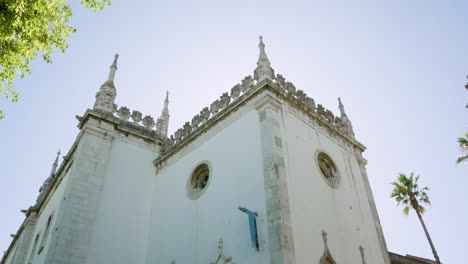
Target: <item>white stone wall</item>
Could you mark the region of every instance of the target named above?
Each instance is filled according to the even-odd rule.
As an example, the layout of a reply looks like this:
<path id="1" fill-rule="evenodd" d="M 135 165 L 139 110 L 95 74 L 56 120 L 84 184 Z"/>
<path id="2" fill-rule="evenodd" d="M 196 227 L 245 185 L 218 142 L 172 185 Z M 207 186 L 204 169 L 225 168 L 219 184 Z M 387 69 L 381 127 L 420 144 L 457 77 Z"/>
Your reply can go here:
<path id="1" fill-rule="evenodd" d="M 262 92 L 180 149 L 166 160 L 157 174 L 153 161 L 159 154 L 158 145 L 118 130 L 112 124 L 91 118 L 84 124 L 72 157 L 73 165 L 46 206 L 40 211 L 31 240 L 31 247 L 37 232 L 41 232 L 33 263 L 37 264 L 66 263 L 172 263 L 204 264 L 214 262 L 218 255 L 218 240 L 224 239 L 224 255 L 233 257 L 232 263 L 255 264 L 318 263 L 324 249 L 322 230 L 327 231 L 329 250 L 337 263 L 362 263 L 359 247 L 364 247 L 366 263 L 384 264 L 385 255 L 379 239 L 378 224 L 372 213 L 372 207 L 363 174 L 353 151 L 325 129 L 269 92 Z M 195 201 L 187 196 L 187 185 L 192 172 L 203 161 L 210 167 L 210 180 L 205 193 Z M 337 190 L 330 187 L 321 176 L 315 156 L 321 151 L 327 153 L 334 161 L 341 175 L 341 182 Z M 240 205 L 258 213 L 257 222 L 260 252 L 251 246 L 247 214 L 237 210 Z M 37 256 L 48 218 L 53 211 L 54 215 L 45 249 Z"/>
<path id="2" fill-rule="evenodd" d="M 157 156 L 155 148 L 150 145 L 118 134 L 113 139 L 106 163 L 105 174 L 97 209 L 88 252 L 87 263 L 145 263 L 150 215 L 151 192 L 154 179 L 154 173 L 155 169 L 152 162 Z"/>
<path id="3" fill-rule="evenodd" d="M 218 241 L 221 237 L 224 242 L 224 255 L 233 257 L 232 263 L 257 264 L 270 263 L 268 236 L 266 224 L 266 213 L 263 168 L 258 112 L 253 108 L 247 113 L 234 112 L 225 120 L 211 129 L 171 158 L 168 163 L 154 178 L 153 202 L 146 263 L 170 263 L 173 259 L 178 263 L 203 264 L 214 262 L 218 252 Z M 194 168 L 202 161 L 207 161 L 211 169 L 211 178 L 205 193 L 198 200 L 192 200 L 187 197 L 187 182 Z M 257 222 L 259 229 L 260 253 L 251 247 L 247 214 L 238 210 L 239 205 L 258 212 Z M 248 105 L 242 111 L 247 111 Z"/>
<path id="4" fill-rule="evenodd" d="M 27 256 L 24 261 L 15 263 L 24 263 L 33 253 L 33 264 L 52 263 L 145 263 L 150 215 L 151 194 L 155 169 L 152 163 L 159 153 L 158 148 L 154 143 L 143 140 L 128 133 L 115 130 L 112 124 L 91 119 L 85 125 L 77 140 L 76 148 L 68 158 L 73 164 L 39 214 L 34 228 L 31 233 Z M 53 216 L 48 236 L 43 248 L 38 255 L 45 231 L 47 220 L 53 211 Z M 34 252 L 32 250 L 35 238 L 39 231 L 40 236 Z M 10 256 L 7 263 L 11 263 Z"/>
<path id="5" fill-rule="evenodd" d="M 53 244 L 48 253 L 45 263 L 49 264 L 62 263 L 79 264 L 86 263 L 94 225 L 98 209 L 98 205 L 101 198 L 101 192 L 105 179 L 105 174 L 112 137 L 108 131 L 97 127 L 98 122 L 90 122 L 83 130 L 78 137 L 78 143 L 74 152 L 70 159 L 73 160 L 73 164 L 69 171 L 68 180 L 60 209 L 56 214 L 56 218 L 58 229 L 54 235 Z"/>
<path id="6" fill-rule="evenodd" d="M 337 143 L 325 129 L 318 129 L 317 124 L 312 125 L 310 120 L 291 108 L 283 105 L 283 120 L 284 130 L 283 141 L 285 145 L 287 182 L 289 190 L 289 195 L 296 259 L 296 263 L 318 263 L 324 251 L 324 244 L 321 233 L 324 229 L 328 234 L 328 244 L 330 252 L 337 263 L 362 263 L 359 246 L 364 246 L 366 262 L 376 264 L 385 263 L 376 230 L 375 225 L 360 169 L 354 154 Z M 334 189 L 327 184 L 322 177 L 316 159 L 316 154 L 322 150 L 333 159 L 341 175 L 341 182 L 338 188 Z"/>
<path id="7" fill-rule="evenodd" d="M 60 226 L 57 223 L 57 216 L 60 209 L 59 209 L 64 197 L 64 193 L 69 179 L 68 175 L 65 175 L 60 183 L 55 190 L 53 195 L 47 200 L 47 204 L 41 210 L 38 215 L 34 230 L 29 247 L 29 249 L 25 259 L 26 263 L 32 257 L 32 264 L 38 264 L 47 263 L 46 259 L 51 245 L 51 241 L 53 241 Z M 53 214 L 50 225 L 49 232 L 44 243 L 43 241 L 45 234 L 47 222 L 51 214 Z M 36 237 L 40 231 L 40 236 L 38 242 L 38 244 L 35 249 L 35 252 L 31 252 L 34 246 L 34 242 Z M 42 244 L 45 247 L 38 254 Z"/>
<path id="8" fill-rule="evenodd" d="M 19 236 L 14 242 L 13 249 L 9 252 L 4 261 L 5 264 L 21 264 L 26 262 L 27 255 L 29 250 L 37 218 L 37 214 L 34 210 L 34 212 L 30 212 L 29 216 L 26 218 L 21 231 L 19 231 Z"/>

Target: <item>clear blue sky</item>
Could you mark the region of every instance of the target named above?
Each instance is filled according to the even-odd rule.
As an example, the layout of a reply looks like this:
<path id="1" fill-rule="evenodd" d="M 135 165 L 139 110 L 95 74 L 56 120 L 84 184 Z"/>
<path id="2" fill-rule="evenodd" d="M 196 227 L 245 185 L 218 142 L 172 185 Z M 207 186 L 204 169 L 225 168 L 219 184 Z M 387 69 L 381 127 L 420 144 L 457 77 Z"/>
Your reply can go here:
<path id="1" fill-rule="evenodd" d="M 0 251 L 5 250 L 24 218 L 20 211 L 34 204 L 40 186 L 47 176 L 58 149 L 68 151 L 78 132 L 75 115 L 80 115 L 93 106 L 95 93 L 106 78 L 115 52 L 121 54 L 116 77 L 117 103 L 157 117 L 162 109 L 165 91 L 170 89 L 170 134 L 222 94 L 228 91 L 245 76 L 253 73 L 258 55 L 258 36 L 263 34 L 267 53 L 275 70 L 326 107 L 338 113 L 337 97 L 341 97 L 354 127 L 356 138 L 367 146 L 368 172 L 389 250 L 397 253 L 433 257 L 415 213 L 406 217 L 389 197 L 392 182 L 400 172 L 421 174 L 420 184 L 429 186 L 432 203 L 424 217 L 442 261 L 446 263 L 461 263 L 465 260 L 468 214 L 465 194 L 468 186 L 468 164 L 456 165 L 455 160 L 460 154 L 455 140 L 468 129 L 468 112 L 464 107 L 468 100 L 468 93 L 464 88 L 468 71 L 468 3 L 444 1 L 442 5 L 425 1 L 380 1 L 361 2 L 357 5 L 329 1 L 325 3 L 270 1 L 190 1 L 116 1 L 102 12 L 93 14 L 73 1 L 72 9 L 74 14 L 71 23 L 78 30 L 70 39 L 67 53 L 55 53 L 52 65 L 36 59 L 32 64 L 32 74 L 14 83 L 20 90 L 21 100 L 16 104 L 1 102 L 7 117 L 0 122 L 0 209 L 1 213 L 0 236 Z"/>

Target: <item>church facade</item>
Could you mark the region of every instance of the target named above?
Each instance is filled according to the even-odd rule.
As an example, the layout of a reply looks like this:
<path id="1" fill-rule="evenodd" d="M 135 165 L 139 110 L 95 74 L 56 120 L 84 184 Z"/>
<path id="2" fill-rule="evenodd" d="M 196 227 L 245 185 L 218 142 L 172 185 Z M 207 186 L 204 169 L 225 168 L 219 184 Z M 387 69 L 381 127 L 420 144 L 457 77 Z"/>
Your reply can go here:
<path id="1" fill-rule="evenodd" d="M 260 55 L 253 76 L 248 76 L 187 122 L 172 135 L 168 136 L 169 116 L 167 93 L 161 116 L 157 119 L 115 104 L 117 90 L 114 83 L 118 54 L 111 66 L 108 79 L 99 89 L 94 107 L 78 117 L 79 135 L 59 166 L 58 155 L 48 177 L 41 188 L 36 204 L 23 212 L 26 216 L 0 263 L 54 264 L 59 263 L 185 263 L 190 264 L 213 263 L 290 264 L 321 263 L 383 264 L 398 263 L 390 260 L 365 168 L 366 162 L 362 155 L 366 148 L 355 138 L 351 122 L 340 99 L 338 115 L 318 104 L 281 75 L 275 73 L 266 54 L 264 42 L 260 37 Z"/>

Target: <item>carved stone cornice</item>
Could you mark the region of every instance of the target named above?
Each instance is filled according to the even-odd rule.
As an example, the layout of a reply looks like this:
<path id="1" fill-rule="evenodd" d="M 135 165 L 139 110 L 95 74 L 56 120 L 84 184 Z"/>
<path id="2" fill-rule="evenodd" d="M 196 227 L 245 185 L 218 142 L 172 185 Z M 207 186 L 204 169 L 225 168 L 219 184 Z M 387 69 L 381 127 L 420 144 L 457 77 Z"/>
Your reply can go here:
<path id="1" fill-rule="evenodd" d="M 251 76 L 247 76 L 241 83 L 234 86 L 231 90 L 231 95 L 225 93 L 217 100 L 211 104 L 210 108 L 206 107 L 198 114 L 193 118 L 191 123 L 187 122 L 171 136 L 165 141 L 161 151 L 161 155 L 152 162 L 158 171 L 161 169 L 168 159 L 176 153 L 234 111 L 264 91 L 270 91 L 281 101 L 300 111 L 322 126 L 331 131 L 343 140 L 351 145 L 361 153 L 366 149 L 364 145 L 357 141 L 349 131 L 345 129 L 340 118 L 334 116 L 332 112 L 319 104 L 317 108 L 313 99 L 308 97 L 302 90 L 297 90 L 292 83 L 286 81 L 279 73 L 273 81 L 267 78 L 255 84 Z"/>
<path id="2" fill-rule="evenodd" d="M 37 221 L 38 214 L 38 209 L 35 207 L 31 207 L 27 210 L 21 211 L 24 212 L 26 216 L 21 225 L 17 231 L 12 238 L 13 238 L 8 247 L 4 253 L 0 261 L 2 264 L 6 262 L 6 259 L 12 251 L 14 246 L 17 242 L 18 240 L 21 236 L 23 231 L 26 227 L 28 225 L 35 225 Z"/>
<path id="3" fill-rule="evenodd" d="M 88 109 L 82 117 L 76 116 L 79 121 L 78 128 L 82 129 L 86 122 L 91 118 L 95 118 L 101 121 L 105 121 L 113 125 L 114 129 L 115 129 L 126 134 L 131 134 L 136 137 L 141 138 L 147 141 L 161 145 L 165 141 L 165 137 L 157 132 L 158 131 L 151 128 L 154 127 L 154 119 L 150 116 L 146 116 L 143 118 L 141 118 L 142 114 L 137 111 L 133 111 L 131 116 L 133 121 L 129 121 L 130 115 L 126 118 L 119 118 L 109 113 L 93 110 Z M 125 112 L 129 109 L 125 107 L 121 107 L 122 111 L 120 112 Z M 142 125 L 138 124 L 142 120 Z"/>

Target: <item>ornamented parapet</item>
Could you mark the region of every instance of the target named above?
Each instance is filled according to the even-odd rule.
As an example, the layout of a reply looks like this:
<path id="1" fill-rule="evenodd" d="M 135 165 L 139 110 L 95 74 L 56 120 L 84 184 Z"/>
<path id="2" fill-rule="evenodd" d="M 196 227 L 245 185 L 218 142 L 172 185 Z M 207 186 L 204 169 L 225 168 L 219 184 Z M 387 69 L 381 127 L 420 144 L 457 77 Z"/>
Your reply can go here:
<path id="1" fill-rule="evenodd" d="M 144 118 L 141 112 L 135 110 L 131 111 L 130 110 L 127 106 L 122 106 L 114 113 L 116 117 L 123 121 L 129 122 L 128 123 L 138 127 L 149 131 L 155 131 L 158 135 L 163 136 L 163 134 L 165 139 L 165 136 L 161 130 L 161 128 L 157 126 L 155 121 L 153 117 L 149 115 L 144 116 Z M 153 128 L 156 126 L 155 130 Z M 131 121 L 129 120 L 131 117 Z"/>
<path id="2" fill-rule="evenodd" d="M 162 151 L 162 153 L 173 147 L 181 143 L 184 139 L 188 138 L 190 134 L 196 131 L 201 127 L 205 125 L 210 119 L 225 109 L 234 102 L 248 93 L 253 90 L 255 83 L 251 75 L 249 75 L 242 80 L 240 84 L 235 85 L 231 90 L 231 92 L 229 95 L 227 92 L 222 94 L 219 99 L 210 104 L 210 107 L 206 107 L 201 110 L 199 114 L 195 115 L 190 122 L 185 122 L 184 126 L 180 128 L 171 136 L 167 139 Z"/>
<path id="3" fill-rule="evenodd" d="M 236 84 L 231 90 L 230 94 L 224 93 L 208 107 L 202 109 L 199 114 L 195 115 L 190 122 L 185 122 L 184 126 L 180 128 L 171 136 L 167 138 L 162 150 L 162 154 L 174 148 L 185 141 L 191 134 L 196 132 L 200 129 L 219 113 L 234 103 L 247 96 L 253 91 L 259 82 L 254 80 L 250 75 L 242 80 L 240 84 Z M 280 93 L 293 102 L 303 110 L 311 114 L 321 121 L 336 129 L 344 134 L 354 137 L 350 123 L 347 116 L 338 117 L 334 115 L 332 111 L 326 109 L 320 104 L 316 105 L 314 99 L 310 98 L 303 90 L 299 90 L 290 82 L 286 81 L 282 75 L 277 74 L 273 81 L 273 88 Z M 345 123 L 342 117 L 345 117 Z"/>

